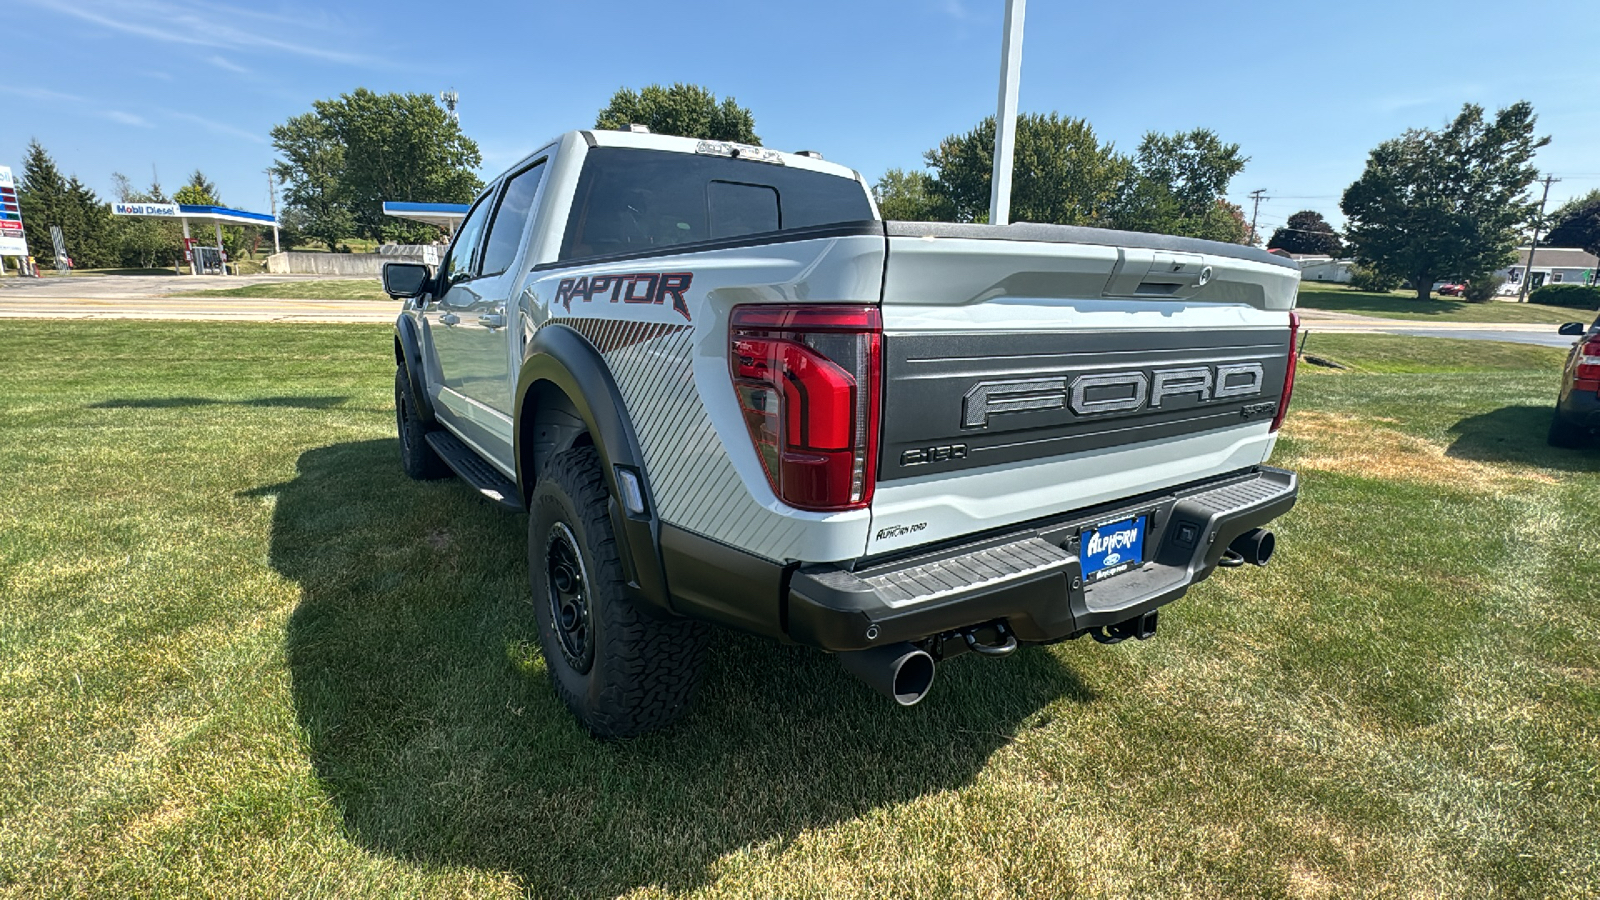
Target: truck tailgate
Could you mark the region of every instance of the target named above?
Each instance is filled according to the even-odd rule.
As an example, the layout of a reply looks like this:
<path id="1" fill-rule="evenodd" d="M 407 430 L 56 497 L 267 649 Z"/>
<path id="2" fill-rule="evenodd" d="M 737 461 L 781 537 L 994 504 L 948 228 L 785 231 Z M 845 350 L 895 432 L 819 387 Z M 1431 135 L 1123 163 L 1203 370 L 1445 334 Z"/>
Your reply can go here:
<path id="1" fill-rule="evenodd" d="M 1233 472 L 1265 462 L 1276 439 L 1270 428 L 1288 372 L 1290 324 L 1300 274 L 1292 262 L 1251 248 L 1181 238 L 1058 226 L 1020 225 L 1001 227 L 889 222 L 883 301 L 884 399 L 877 484 L 867 555 L 890 553 Z"/>

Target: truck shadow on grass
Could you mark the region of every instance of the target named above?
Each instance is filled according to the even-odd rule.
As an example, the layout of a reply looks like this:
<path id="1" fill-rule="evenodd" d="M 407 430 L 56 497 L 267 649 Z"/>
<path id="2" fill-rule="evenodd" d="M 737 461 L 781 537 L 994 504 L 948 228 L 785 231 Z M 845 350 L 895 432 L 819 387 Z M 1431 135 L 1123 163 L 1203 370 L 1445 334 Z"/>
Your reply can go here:
<path id="1" fill-rule="evenodd" d="M 289 620 L 286 647 L 296 709 L 317 774 L 354 841 L 372 851 L 430 866 L 461 866 L 510 874 L 531 894 L 617 895 L 645 885 L 678 890 L 710 881 L 720 858 L 743 847 L 758 855 L 779 852 L 804 831 L 972 782 L 994 752 L 1047 715 L 1047 705 L 1091 702 L 1094 693 L 1049 653 L 1033 647 L 999 663 L 968 657 L 943 665 L 929 700 L 911 710 L 899 710 L 853 681 L 825 654 L 728 633 L 716 636 L 705 681 L 689 718 L 669 731 L 628 742 L 600 743 L 587 736 L 555 698 L 542 669 L 526 587 L 525 518 L 497 511 L 457 482 L 413 483 L 400 476 L 394 441 L 371 441 L 322 447 L 302 454 L 294 480 L 250 492 L 275 497 L 271 565 L 300 586 L 301 601 Z"/>
<path id="2" fill-rule="evenodd" d="M 1568 472 L 1600 472 L 1600 441 L 1581 449 L 1562 449 L 1548 446 L 1547 435 L 1554 413 L 1553 404 L 1544 406 L 1508 406 L 1486 413 L 1462 419 L 1449 428 L 1455 438 L 1445 452 L 1447 456 L 1481 462 L 1520 463 Z"/>

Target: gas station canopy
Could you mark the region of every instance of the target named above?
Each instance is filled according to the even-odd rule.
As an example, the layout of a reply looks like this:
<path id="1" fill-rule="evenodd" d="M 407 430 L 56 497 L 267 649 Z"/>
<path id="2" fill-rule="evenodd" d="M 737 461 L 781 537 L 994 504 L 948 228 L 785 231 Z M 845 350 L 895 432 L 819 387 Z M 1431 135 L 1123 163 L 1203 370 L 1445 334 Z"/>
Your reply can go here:
<path id="1" fill-rule="evenodd" d="M 401 201 L 384 201 L 381 208 L 385 214 L 394 217 L 420 222 L 442 228 L 451 233 L 467 214 L 469 206 L 464 204 L 407 202 Z"/>
<path id="2" fill-rule="evenodd" d="M 272 227 L 276 248 L 278 222 L 275 216 L 216 206 L 168 203 L 133 203 L 115 202 L 110 205 L 113 215 L 177 219 L 182 224 L 185 260 L 190 263 L 192 274 L 227 274 L 227 258 L 223 245 L 222 224 L 243 224 Z M 216 244 L 212 247 L 203 246 L 191 236 L 190 222 L 213 224 Z"/>
<path id="3" fill-rule="evenodd" d="M 120 215 L 181 219 L 199 222 L 275 226 L 279 224 L 275 216 L 215 206 L 165 203 L 117 203 L 111 204 L 113 214 Z"/>

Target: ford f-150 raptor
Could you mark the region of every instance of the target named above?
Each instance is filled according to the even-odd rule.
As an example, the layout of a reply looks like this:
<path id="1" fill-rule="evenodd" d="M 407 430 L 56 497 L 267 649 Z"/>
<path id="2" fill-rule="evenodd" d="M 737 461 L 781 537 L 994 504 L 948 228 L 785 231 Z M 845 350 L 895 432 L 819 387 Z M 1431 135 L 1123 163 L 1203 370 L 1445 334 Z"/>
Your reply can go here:
<path id="1" fill-rule="evenodd" d="M 391 263 L 383 273 L 386 292 L 406 303 L 395 325 L 395 397 L 403 470 L 416 479 L 457 475 L 497 503 L 527 512 L 529 577 L 542 648 L 556 693 L 594 735 L 617 738 L 661 727 L 682 713 L 694 689 L 710 622 L 830 651 L 874 689 L 907 706 L 929 690 L 936 661 L 969 651 L 999 657 L 1018 647 L 1089 635 L 1106 643 L 1153 634 L 1159 609 L 1219 567 L 1267 563 L 1275 541 L 1263 527 L 1296 502 L 1296 475 L 1266 466 L 1294 386 L 1298 271 L 1291 262 L 1250 247 L 1068 226 L 882 222 L 863 177 L 818 155 L 628 131 L 570 131 L 497 178 L 471 206 L 437 268 Z"/>

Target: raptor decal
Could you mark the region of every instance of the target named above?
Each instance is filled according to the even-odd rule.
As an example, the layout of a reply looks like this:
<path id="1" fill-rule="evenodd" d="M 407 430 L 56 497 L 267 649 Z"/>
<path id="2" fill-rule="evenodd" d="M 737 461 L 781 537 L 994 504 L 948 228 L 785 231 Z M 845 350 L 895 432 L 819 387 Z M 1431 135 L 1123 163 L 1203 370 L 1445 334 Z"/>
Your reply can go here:
<path id="1" fill-rule="evenodd" d="M 574 299 L 587 303 L 602 300 L 617 303 L 665 305 L 669 298 L 673 309 L 687 320 L 691 318 L 686 299 L 693 277 L 692 272 L 646 273 L 607 275 L 588 275 L 562 279 L 558 284 L 555 299 L 569 313 Z"/>

